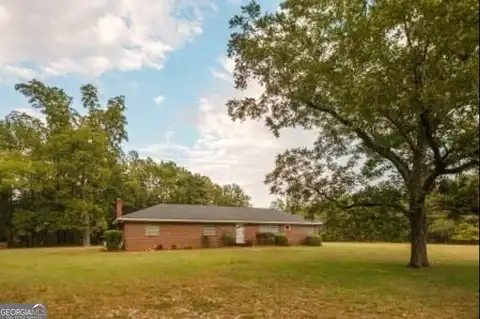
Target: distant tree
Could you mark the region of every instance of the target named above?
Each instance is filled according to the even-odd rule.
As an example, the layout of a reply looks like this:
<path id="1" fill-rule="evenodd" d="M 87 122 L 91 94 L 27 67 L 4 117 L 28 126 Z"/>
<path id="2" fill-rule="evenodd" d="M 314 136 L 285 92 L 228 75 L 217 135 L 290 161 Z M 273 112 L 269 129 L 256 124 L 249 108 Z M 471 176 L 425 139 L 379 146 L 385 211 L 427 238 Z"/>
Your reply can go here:
<path id="1" fill-rule="evenodd" d="M 462 218 L 461 222 L 457 223 L 452 238 L 457 241 L 462 242 L 470 242 L 478 244 L 479 242 L 479 216 L 468 216 Z"/>
<path id="2" fill-rule="evenodd" d="M 83 244 L 89 247 L 92 230 L 100 231 L 105 228 L 108 209 L 103 190 L 107 188 L 111 177 L 112 168 L 116 165 L 121 149 L 119 144 L 127 138 L 125 127 L 126 123 L 123 113 L 125 109 L 123 97 L 115 97 L 108 100 L 105 109 L 100 105 L 97 89 L 92 85 L 81 86 L 81 101 L 88 114 L 81 116 L 72 106 L 72 98 L 59 88 L 48 86 L 36 79 L 25 83 L 18 84 L 14 87 L 25 96 L 34 108 L 40 111 L 45 117 L 45 123 L 35 122 L 40 126 L 38 130 L 43 132 L 34 147 L 29 148 L 31 157 L 35 159 L 41 149 L 39 161 L 51 171 L 35 180 L 44 187 L 30 190 L 30 210 L 18 210 L 16 214 L 26 215 L 15 219 L 23 222 L 15 224 L 17 227 L 25 224 L 25 216 L 30 216 L 38 221 L 38 212 L 46 209 L 53 218 L 52 220 L 37 222 L 38 225 L 49 225 L 54 222 L 57 228 L 76 229 L 83 231 Z M 44 205 L 39 199 L 40 194 L 51 205 Z M 49 187 L 44 186 L 45 181 Z"/>
<path id="3" fill-rule="evenodd" d="M 478 170 L 472 173 L 462 174 L 454 178 L 444 179 L 439 182 L 439 186 L 436 191 L 432 194 L 430 202 L 431 209 L 438 214 L 447 214 L 448 218 L 456 219 L 466 215 L 479 215 L 479 185 Z"/>
<path id="4" fill-rule="evenodd" d="M 304 216 L 308 215 L 309 204 L 302 201 L 301 197 L 297 196 L 290 195 L 283 198 L 279 198 L 272 202 L 271 201 L 270 208 L 294 214 L 296 214 Z"/>
<path id="5" fill-rule="evenodd" d="M 235 184 L 231 184 L 225 185 L 221 188 L 221 193 L 217 200 L 216 199 L 215 205 L 222 206 L 247 207 L 251 206 L 250 199 L 251 201 L 251 197 L 245 193 L 245 192 L 239 185 Z"/>
<path id="6" fill-rule="evenodd" d="M 282 211 L 286 211 L 286 206 L 284 202 L 281 198 L 278 198 L 270 203 L 270 208 L 275 210 Z"/>
<path id="7" fill-rule="evenodd" d="M 478 130 L 478 4 L 475 0 L 446 1 L 336 1 L 300 1 L 286 0 L 275 13 L 262 14 L 260 6 L 254 2 L 242 7 L 242 14 L 231 18 L 230 25 L 233 29 L 228 48 L 228 56 L 235 61 L 234 77 L 237 89 L 246 89 L 252 78 L 264 86 L 264 93 L 258 98 L 231 99 L 227 105 L 231 119 L 262 118 L 277 137 L 281 128 L 301 126 L 319 133 L 313 149 L 300 148 L 289 150 L 277 157 L 275 170 L 266 177 L 272 192 L 280 195 L 301 194 L 306 201 L 328 199 L 345 208 L 357 206 L 389 206 L 405 213 L 410 223 L 411 252 L 409 266 L 417 268 L 429 266 L 427 251 L 428 227 L 425 200 L 432 191 L 438 178 L 471 169 L 479 166 Z M 404 196 L 383 197 L 381 202 L 365 202 L 364 199 L 375 198 L 373 183 L 381 178 L 390 180 L 393 192 Z M 363 195 L 358 198 L 343 195 L 359 192 Z"/>

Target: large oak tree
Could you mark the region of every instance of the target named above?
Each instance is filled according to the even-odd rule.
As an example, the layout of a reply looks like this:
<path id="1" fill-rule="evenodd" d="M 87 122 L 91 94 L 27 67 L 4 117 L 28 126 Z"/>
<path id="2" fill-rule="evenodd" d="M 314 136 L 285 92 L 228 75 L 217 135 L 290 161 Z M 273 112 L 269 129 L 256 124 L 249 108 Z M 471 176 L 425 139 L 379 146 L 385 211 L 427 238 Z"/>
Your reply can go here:
<path id="1" fill-rule="evenodd" d="M 282 194 L 301 194 L 305 199 L 328 198 L 342 207 L 386 205 L 404 212 L 409 218 L 411 229 L 411 255 L 409 265 L 416 268 L 429 266 L 426 243 L 427 229 L 425 199 L 432 191 L 437 179 L 443 175 L 456 174 L 479 166 L 478 129 L 478 3 L 473 0 L 444 1 L 438 0 L 401 1 L 335 0 L 286 0 L 275 13 L 263 13 L 259 5 L 253 2 L 243 7 L 241 13 L 231 19 L 230 26 L 234 30 L 229 41 L 228 54 L 235 62 L 234 78 L 237 89 L 246 89 L 250 81 L 258 81 L 265 89 L 259 98 L 232 99 L 227 104 L 232 119 L 263 118 L 276 136 L 285 127 L 303 127 L 318 133 L 318 139 L 312 149 L 292 149 L 278 156 L 275 170 L 266 177 L 273 193 Z M 343 194 L 360 191 L 379 201 L 365 201 L 361 197 L 346 203 Z M 379 179 L 388 184 L 387 192 L 381 196 L 375 193 Z"/>

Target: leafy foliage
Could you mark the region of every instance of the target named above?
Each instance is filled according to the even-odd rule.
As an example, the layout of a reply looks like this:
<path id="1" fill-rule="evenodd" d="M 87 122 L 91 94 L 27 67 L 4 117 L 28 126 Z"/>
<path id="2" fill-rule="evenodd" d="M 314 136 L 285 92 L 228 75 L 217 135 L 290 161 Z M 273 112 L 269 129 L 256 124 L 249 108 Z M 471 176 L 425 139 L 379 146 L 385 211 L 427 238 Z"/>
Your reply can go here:
<path id="1" fill-rule="evenodd" d="M 223 234 L 221 238 L 222 242 L 224 246 L 234 246 L 235 244 L 235 238 L 230 235 L 226 234 Z"/>
<path id="2" fill-rule="evenodd" d="M 118 230 L 106 230 L 103 234 L 104 239 L 108 250 L 119 250 L 122 242 L 122 232 Z"/>
<path id="3" fill-rule="evenodd" d="M 313 204 L 322 199 L 330 200 L 343 210 L 358 207 L 390 207 L 409 216 L 412 251 L 409 265 L 417 268 L 429 265 L 426 243 L 428 229 L 425 202 L 440 177 L 459 173 L 479 166 L 478 129 L 478 5 L 472 0 L 449 2 L 424 0 L 415 2 L 395 1 L 299 1 L 286 0 L 275 13 L 263 13 L 256 1 L 242 7 L 242 12 L 230 20 L 232 31 L 227 55 L 235 61 L 235 86 L 245 90 L 253 79 L 264 87 L 263 94 L 257 98 L 232 99 L 227 103 L 229 115 L 234 119 L 263 119 L 276 137 L 282 128 L 301 127 L 319 133 L 313 148 L 297 148 L 286 151 L 277 157 L 275 169 L 265 178 L 273 193 Z M 376 196 L 378 190 L 385 190 L 393 196 Z M 379 181 L 385 184 L 378 188 Z"/>
<path id="4" fill-rule="evenodd" d="M 469 242 L 478 244 L 479 240 L 479 221 L 478 216 L 474 216 L 464 219 L 455 229 L 455 231 L 452 237 L 454 240 L 459 241 L 464 243 Z"/>
<path id="5" fill-rule="evenodd" d="M 268 232 L 262 233 L 264 232 L 260 232 L 256 234 L 256 240 L 258 245 L 275 245 L 276 241 L 275 234 L 273 233 Z"/>
<path id="6" fill-rule="evenodd" d="M 288 238 L 285 233 L 278 233 L 274 235 L 275 245 L 282 246 L 288 246 Z"/>
<path id="7" fill-rule="evenodd" d="M 466 215 L 479 215 L 479 186 L 478 171 L 474 172 L 469 174 L 462 174 L 453 179 L 445 179 L 439 182 L 438 190 L 433 194 L 430 203 L 432 209 L 438 214 L 447 214 L 448 218 L 456 219 Z"/>
<path id="8" fill-rule="evenodd" d="M 293 202 L 289 199 L 278 198 L 271 206 L 280 206 L 282 210 L 292 213 L 315 218 L 323 221 L 322 237 L 326 241 L 385 242 L 407 242 L 409 238 L 409 222 L 407 216 L 394 207 L 385 206 L 365 207 L 358 206 L 352 207 L 347 210 L 337 204 L 327 199 L 313 203 L 296 201 L 295 206 L 282 204 Z M 427 241 L 438 243 L 477 243 L 474 232 L 478 227 L 478 176 L 473 174 L 462 174 L 453 178 L 440 182 L 435 190 L 427 199 L 426 211 L 427 211 L 429 229 Z M 381 189 L 385 184 L 379 184 L 375 195 L 377 203 L 384 196 L 393 196 L 389 188 Z M 346 195 L 342 198 L 343 202 L 352 202 L 361 198 L 360 193 L 356 193 L 354 199 L 349 199 Z M 363 199 L 367 198 L 364 193 Z"/>
<path id="9" fill-rule="evenodd" d="M 103 106 L 100 102 L 99 93 L 95 86 L 88 84 L 80 87 L 83 116 L 73 107 L 72 98 L 59 88 L 47 85 L 37 80 L 15 85 L 16 90 L 25 96 L 31 105 L 45 117 L 45 122 L 21 112 L 12 112 L 0 121 L 0 240 L 7 240 L 15 245 L 33 245 L 78 244 L 81 240 L 84 245 L 90 245 L 90 238 L 99 243 L 102 233 L 114 219 L 113 205 L 117 198 L 122 198 L 125 204 L 124 214 L 161 203 L 173 203 L 236 206 L 250 206 L 250 198 L 237 184 L 219 185 L 206 176 L 194 173 L 171 162 L 156 162 L 149 158 L 140 158 L 135 150 L 125 154 L 120 145 L 127 140 L 125 109 L 125 99 L 122 95 L 109 98 Z"/>
<path id="10" fill-rule="evenodd" d="M 403 242 L 408 241 L 409 230 L 408 219 L 402 214 L 394 210 L 383 207 L 373 208 L 358 208 L 347 211 L 340 209 L 328 202 L 324 207 L 322 215 L 324 222 L 324 230 L 322 233 L 325 240 L 332 241 L 374 241 L 397 242 Z"/>
<path id="11" fill-rule="evenodd" d="M 322 239 L 321 235 L 317 234 L 312 235 L 306 236 L 305 241 L 304 240 L 305 245 L 310 246 L 322 246 Z"/>

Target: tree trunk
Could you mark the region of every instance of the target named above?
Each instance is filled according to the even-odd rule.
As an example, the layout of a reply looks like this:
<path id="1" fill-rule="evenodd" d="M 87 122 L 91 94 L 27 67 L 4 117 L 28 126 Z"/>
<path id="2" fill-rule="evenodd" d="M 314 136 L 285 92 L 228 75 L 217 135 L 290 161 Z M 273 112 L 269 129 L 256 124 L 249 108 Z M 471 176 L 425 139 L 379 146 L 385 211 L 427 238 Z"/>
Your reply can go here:
<path id="1" fill-rule="evenodd" d="M 88 213 L 86 213 L 84 217 L 85 219 L 85 226 L 83 234 L 83 246 L 88 247 L 91 245 L 90 239 L 91 235 L 90 223 L 90 219 Z"/>
<path id="2" fill-rule="evenodd" d="M 424 207 L 426 202 L 422 201 L 422 202 L 411 205 L 410 210 L 411 241 L 411 253 L 410 258 L 409 267 L 416 268 L 429 267 L 430 265 L 428 258 L 427 251 L 427 245 L 428 225 L 427 218 Z"/>
<path id="3" fill-rule="evenodd" d="M 84 230 L 83 235 L 83 246 L 88 247 L 91 245 L 90 240 L 91 231 L 90 230 L 90 226 L 89 228 L 88 224 Z"/>

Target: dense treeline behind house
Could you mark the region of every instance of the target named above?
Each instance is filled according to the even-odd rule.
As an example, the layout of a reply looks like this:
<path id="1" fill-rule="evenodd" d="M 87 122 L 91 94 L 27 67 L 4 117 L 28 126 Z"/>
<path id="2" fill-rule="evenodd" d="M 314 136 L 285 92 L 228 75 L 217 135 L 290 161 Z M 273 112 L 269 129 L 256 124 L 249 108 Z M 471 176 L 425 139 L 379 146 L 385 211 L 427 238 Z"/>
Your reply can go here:
<path id="1" fill-rule="evenodd" d="M 308 203 L 303 202 L 294 196 L 277 200 L 271 203 L 271 207 L 285 211 L 310 217 L 316 217 L 324 220 L 323 240 L 328 241 L 379 242 L 409 242 L 409 236 L 410 230 L 408 218 L 400 211 L 387 206 L 373 207 L 355 207 L 342 204 L 355 201 L 374 202 L 375 197 L 386 196 L 389 190 L 391 197 L 393 192 L 385 185 L 381 185 L 376 189 L 372 189 L 371 193 L 365 192 L 349 195 L 342 199 L 342 202 L 326 200 Z M 478 171 L 461 174 L 452 178 L 444 179 L 439 182 L 434 192 L 428 197 L 426 206 L 429 226 L 428 240 L 430 243 L 479 244 L 479 184 Z"/>
<path id="2" fill-rule="evenodd" d="M 81 103 L 85 111 L 80 114 L 72 105 L 73 99 L 60 88 L 51 87 L 37 80 L 15 85 L 16 90 L 25 96 L 31 105 L 43 115 L 42 119 L 18 112 L 12 112 L 0 121 L 0 241 L 8 241 L 10 246 L 87 245 L 99 243 L 102 231 L 110 226 L 114 218 L 114 203 L 117 198 L 124 200 L 124 214 L 161 203 L 172 203 L 237 206 L 250 206 L 250 197 L 236 184 L 218 185 L 208 177 L 190 171 L 172 162 L 156 162 L 150 158 L 142 159 L 135 150 L 125 153 L 121 146 L 127 139 L 125 109 L 125 100 L 123 96 L 111 97 L 104 106 L 100 103 L 98 90 L 92 85 L 81 86 Z"/>
<path id="3" fill-rule="evenodd" d="M 250 206 L 250 197 L 236 184 L 222 186 L 213 182 L 209 177 L 194 173 L 172 162 L 156 162 L 150 158 L 142 159 L 135 150 L 125 153 L 120 144 L 127 140 L 124 97 L 112 97 L 103 106 L 99 100 L 97 89 L 91 85 L 81 86 L 81 102 L 85 110 L 81 116 L 72 105 L 72 99 L 62 90 L 35 80 L 17 85 L 16 89 L 28 99 L 29 103 L 43 115 L 43 120 L 24 113 L 12 112 L 0 121 L 0 241 L 8 241 L 10 246 L 86 245 L 99 243 L 102 231 L 109 227 L 114 217 L 113 206 L 117 198 L 123 198 L 125 213 L 162 203 L 173 203 L 238 206 Z M 301 194 L 291 194 L 286 198 L 278 200 L 271 205 L 278 209 L 324 220 L 324 239 L 330 241 L 372 241 L 405 242 L 409 240 L 409 222 L 405 214 L 393 207 L 355 207 L 347 203 L 378 202 L 395 197 L 406 205 L 406 199 L 395 183 L 382 183 L 358 193 L 346 194 L 340 200 L 303 201 Z M 429 241 L 447 243 L 478 243 L 478 170 L 440 180 L 427 201 L 429 221 Z"/>

